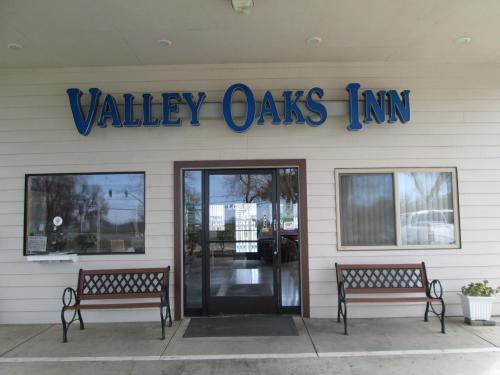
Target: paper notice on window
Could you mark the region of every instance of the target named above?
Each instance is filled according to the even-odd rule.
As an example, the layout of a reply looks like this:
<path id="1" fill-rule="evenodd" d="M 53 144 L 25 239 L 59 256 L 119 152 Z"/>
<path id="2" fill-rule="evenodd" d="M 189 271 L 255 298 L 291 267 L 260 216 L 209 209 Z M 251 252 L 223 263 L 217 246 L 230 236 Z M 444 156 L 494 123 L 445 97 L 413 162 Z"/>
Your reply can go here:
<path id="1" fill-rule="evenodd" d="M 28 236 L 27 247 L 27 252 L 30 253 L 37 253 L 46 252 L 47 250 L 47 237 L 45 236 Z"/>
<path id="2" fill-rule="evenodd" d="M 209 231 L 225 231 L 225 206 L 220 204 L 211 204 L 209 207 Z"/>
<path id="3" fill-rule="evenodd" d="M 283 229 L 289 231 L 298 229 L 298 207 L 297 203 L 288 202 L 281 205 L 281 211 L 283 219 Z"/>
<path id="4" fill-rule="evenodd" d="M 254 253 L 258 252 L 257 241 L 258 237 L 257 222 L 257 203 L 234 203 L 235 217 L 235 226 L 236 252 L 239 253 L 253 252 Z M 262 227 L 262 233 L 269 232 L 268 221 L 265 226 Z M 239 242 L 241 241 L 256 241 L 254 242 Z"/>

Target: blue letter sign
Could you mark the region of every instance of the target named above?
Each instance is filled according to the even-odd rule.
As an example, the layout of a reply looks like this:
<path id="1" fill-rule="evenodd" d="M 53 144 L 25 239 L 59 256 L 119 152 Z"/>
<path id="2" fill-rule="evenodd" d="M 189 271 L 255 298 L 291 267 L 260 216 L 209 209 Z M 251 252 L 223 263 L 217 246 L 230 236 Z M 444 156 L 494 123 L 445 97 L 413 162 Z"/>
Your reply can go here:
<path id="1" fill-rule="evenodd" d="M 106 123 L 107 119 L 111 119 L 113 127 L 121 127 L 122 125 L 119 115 L 118 110 L 114 96 L 108 94 L 105 98 L 104 102 L 101 108 L 101 112 L 98 123 L 98 126 L 105 128 L 107 125 Z"/>
<path id="2" fill-rule="evenodd" d="M 223 98 L 223 112 L 224 118 L 228 126 L 233 130 L 237 132 L 243 132 L 249 129 L 251 126 L 255 116 L 255 102 L 253 94 L 249 87 L 241 83 L 237 83 L 230 86 L 226 91 Z M 246 104 L 247 108 L 246 113 L 246 118 L 243 124 L 239 125 L 234 122 L 232 115 L 231 107 L 232 101 L 232 97 L 235 91 L 241 91 L 245 95 L 246 99 Z"/>
<path id="3" fill-rule="evenodd" d="M 399 118 L 400 122 L 405 123 L 410 120 L 410 109 L 409 94 L 409 90 L 404 90 L 401 94 L 402 99 L 401 100 L 395 90 L 389 90 L 388 94 L 389 98 L 389 122 L 392 123 L 396 122 L 396 116 Z"/>
<path id="4" fill-rule="evenodd" d="M 267 115 L 272 115 L 272 124 L 278 125 L 281 124 L 281 120 L 277 110 L 275 102 L 271 92 L 270 91 L 266 91 L 263 97 L 261 108 L 261 112 L 256 124 L 262 125 L 265 123 L 264 116 Z"/>
<path id="5" fill-rule="evenodd" d="M 320 126 L 326 121 L 327 117 L 327 112 L 325 106 L 319 102 L 313 100 L 313 95 L 317 95 L 320 100 L 323 97 L 324 93 L 321 88 L 316 87 L 309 90 L 306 99 L 306 106 L 310 111 L 319 116 L 319 120 L 315 120 L 310 116 L 306 116 L 306 121 L 308 125 L 313 126 Z"/>
<path id="6" fill-rule="evenodd" d="M 139 119 L 134 119 L 133 110 L 133 105 L 134 97 L 131 93 L 127 93 L 123 95 L 124 97 L 124 118 L 123 125 L 126 127 L 136 127 L 140 126 L 141 122 Z"/>
<path id="7" fill-rule="evenodd" d="M 91 88 L 89 92 L 91 96 L 90 106 L 87 113 L 87 117 L 85 118 L 81 107 L 81 103 L 80 99 L 83 92 L 76 88 L 71 88 L 67 90 L 67 91 L 74 120 L 77 129 L 80 134 L 86 136 L 91 132 L 92 128 L 94 122 L 100 95 L 101 95 L 101 91 L 96 88 Z"/>
<path id="8" fill-rule="evenodd" d="M 89 88 L 90 100 L 85 116 L 81 101 L 82 91 L 77 88 L 69 88 L 67 92 L 74 121 L 78 132 L 85 136 L 89 135 L 96 120 L 99 127 L 106 128 L 109 122 L 114 128 L 153 127 L 160 127 L 160 124 L 166 127 L 182 125 L 181 116 L 190 113 L 190 125 L 199 127 L 201 110 L 206 98 L 206 92 L 197 92 L 197 100 L 192 92 L 165 92 L 161 94 L 161 113 L 153 112 L 154 97 L 149 93 L 142 94 L 142 118 L 134 116 L 134 96 L 130 93 L 123 94 L 123 110 L 120 114 L 120 102 L 112 95 L 107 93 L 102 104 L 98 103 L 102 93 L 98 88 Z M 327 107 L 321 100 L 325 94 L 322 88 L 314 87 L 306 92 L 302 90 L 282 90 L 283 103 L 282 107 L 277 104 L 271 91 L 265 90 L 258 110 L 254 94 L 250 87 L 242 83 L 235 83 L 228 87 L 223 96 L 222 111 L 225 122 L 231 130 L 241 133 L 250 129 L 257 117 L 257 125 L 264 125 L 267 117 L 273 125 L 307 124 L 312 127 L 318 127 L 325 123 L 328 116 Z M 371 90 L 360 91 L 360 83 L 349 83 L 346 87 L 348 99 L 349 122 L 346 130 L 353 131 L 361 130 L 363 126 L 360 120 L 363 113 L 360 113 L 360 95 L 365 101 L 361 107 L 364 111 L 363 123 L 368 124 L 374 121 L 378 124 L 399 122 L 406 123 L 410 121 L 410 90 L 404 90 L 399 94 L 394 90 L 380 90 L 376 94 Z M 240 104 L 246 109 L 243 121 L 240 125 L 235 120 L 233 97 L 236 92 L 241 92 L 243 100 Z"/>
<path id="9" fill-rule="evenodd" d="M 358 95 L 358 91 L 361 85 L 357 83 L 351 83 L 345 88 L 349 93 L 349 117 L 350 119 L 347 128 L 350 131 L 356 131 L 362 129 L 362 125 L 359 121 L 359 114 Z"/>

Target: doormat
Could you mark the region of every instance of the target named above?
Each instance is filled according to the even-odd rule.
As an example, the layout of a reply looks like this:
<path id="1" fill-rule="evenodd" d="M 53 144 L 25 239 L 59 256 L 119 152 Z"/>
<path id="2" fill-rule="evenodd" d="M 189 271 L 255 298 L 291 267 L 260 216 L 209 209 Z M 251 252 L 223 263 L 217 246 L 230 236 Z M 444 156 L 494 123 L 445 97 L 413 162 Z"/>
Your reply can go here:
<path id="1" fill-rule="evenodd" d="M 187 338 L 198 337 L 227 337 L 250 336 L 297 336 L 299 335 L 292 316 L 267 315 L 269 316 L 255 316 L 241 315 L 243 316 L 219 317 L 214 317 L 192 318 L 183 336 Z"/>

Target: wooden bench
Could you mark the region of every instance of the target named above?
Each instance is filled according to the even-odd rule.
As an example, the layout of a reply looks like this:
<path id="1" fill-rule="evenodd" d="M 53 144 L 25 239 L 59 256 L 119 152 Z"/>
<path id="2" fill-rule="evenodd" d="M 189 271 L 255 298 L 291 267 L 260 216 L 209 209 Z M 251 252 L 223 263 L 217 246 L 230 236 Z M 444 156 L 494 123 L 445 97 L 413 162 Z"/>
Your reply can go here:
<path id="1" fill-rule="evenodd" d="M 119 269 L 79 270 L 77 290 L 70 288 L 65 289 L 62 296 L 63 306 L 61 312 L 61 317 L 63 329 L 63 342 L 67 342 L 67 332 L 70 325 L 77 319 L 80 323 L 80 329 L 85 329 L 81 311 L 92 309 L 124 309 L 147 308 L 159 308 L 162 328 L 162 341 L 165 337 L 165 324 L 167 314 L 169 321 L 169 328 L 172 324 L 169 300 L 169 280 L 170 266 L 163 268 Z M 97 303 L 81 304 L 88 300 L 118 300 L 121 299 L 148 299 L 152 301 L 115 303 Z M 68 311 L 70 319 L 65 319 Z"/>
<path id="2" fill-rule="evenodd" d="M 338 323 L 342 317 L 344 324 L 344 334 L 347 334 L 347 303 L 375 303 L 398 302 L 426 302 L 424 320 L 428 321 L 429 308 L 439 319 L 441 324 L 441 332 L 445 334 L 445 305 L 442 297 L 443 291 L 439 280 L 428 281 L 424 262 L 417 264 L 341 264 L 335 263 L 338 293 Z M 357 294 L 369 295 L 374 294 L 390 294 L 390 296 L 367 297 L 363 296 L 350 297 L 346 296 Z M 394 294 L 401 294 L 395 297 Z M 417 296 L 407 296 L 412 294 Z"/>

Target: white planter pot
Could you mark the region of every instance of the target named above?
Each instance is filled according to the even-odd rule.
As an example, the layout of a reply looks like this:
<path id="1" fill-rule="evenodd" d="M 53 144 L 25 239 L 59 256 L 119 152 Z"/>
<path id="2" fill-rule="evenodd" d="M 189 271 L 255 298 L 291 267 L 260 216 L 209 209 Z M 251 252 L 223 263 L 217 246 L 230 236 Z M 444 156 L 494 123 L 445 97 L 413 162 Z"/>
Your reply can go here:
<path id="1" fill-rule="evenodd" d="M 459 294 L 461 297 L 464 317 L 465 317 L 471 320 L 490 320 L 492 312 L 492 304 L 495 298 L 496 297 L 481 297 L 467 296 L 460 293 Z"/>

